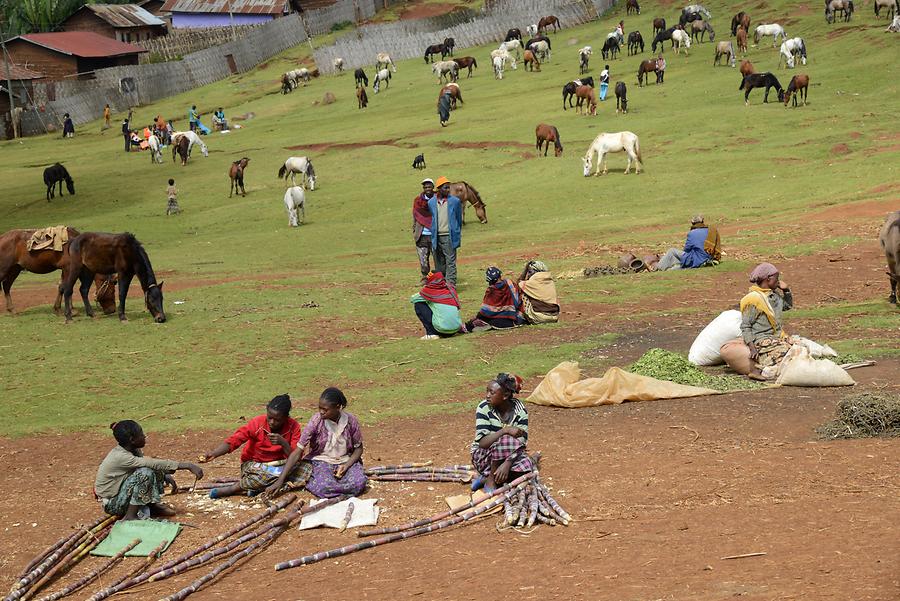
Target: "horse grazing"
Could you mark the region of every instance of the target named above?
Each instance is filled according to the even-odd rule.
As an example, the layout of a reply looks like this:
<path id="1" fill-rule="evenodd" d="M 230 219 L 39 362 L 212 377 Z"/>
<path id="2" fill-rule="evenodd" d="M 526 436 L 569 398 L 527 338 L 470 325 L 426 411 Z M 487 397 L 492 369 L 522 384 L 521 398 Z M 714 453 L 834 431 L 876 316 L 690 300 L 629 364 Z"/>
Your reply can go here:
<path id="1" fill-rule="evenodd" d="M 90 281 L 97 274 L 118 274 L 119 307 L 118 312 L 120 321 L 128 321 L 125 312 L 125 302 L 132 279 L 137 275 L 145 298 L 145 304 L 157 324 L 166 321 L 163 305 L 162 282 L 157 282 L 148 256 L 142 245 L 131 233 L 113 234 L 88 232 L 81 234 L 69 243 L 70 268 L 60 287 L 65 301 L 65 316 L 67 324 L 72 318 L 72 297 L 75 281 L 81 279 L 80 290 L 86 313 L 90 318 L 94 315 L 88 297 Z"/>
<path id="2" fill-rule="evenodd" d="M 664 41 L 672 41 L 672 47 L 674 47 L 673 33 L 676 31 L 681 31 L 676 26 L 657 33 L 651 45 L 651 52 L 656 53 L 657 44 L 660 46 L 660 51 L 664 51 Z"/>
<path id="3" fill-rule="evenodd" d="M 784 97 L 784 91 L 777 79 L 771 72 L 764 73 L 756 73 L 745 76 L 738 90 L 745 90 L 745 105 L 749 104 L 748 97 L 753 88 L 765 87 L 764 99 L 764 103 L 769 102 L 767 100 L 770 88 L 774 87 L 777 91 L 779 101 L 783 103 Z"/>
<path id="4" fill-rule="evenodd" d="M 465 181 L 450 184 L 450 194 L 460 199 L 463 209 L 462 220 L 465 224 L 465 208 L 467 204 L 471 204 L 476 212 L 476 216 L 482 224 L 487 224 L 486 207 L 477 190 Z"/>
<path id="5" fill-rule="evenodd" d="M 625 83 L 620 81 L 615 84 L 616 108 L 616 112 L 618 115 L 621 105 L 621 110 L 623 114 L 627 114 L 627 87 Z"/>
<path id="6" fill-rule="evenodd" d="M 358 108 L 362 109 L 367 107 L 368 101 L 367 93 L 365 87 L 360 86 L 356 88 L 356 94 L 358 101 Z"/>
<path id="7" fill-rule="evenodd" d="M 695 40 L 699 37 L 699 41 L 701 44 L 704 40 L 704 35 L 708 32 L 710 42 L 713 42 L 715 38 L 715 32 L 708 21 L 698 20 L 690 23 L 691 38 Z"/>
<path id="8" fill-rule="evenodd" d="M 795 57 L 799 56 L 802 64 L 806 65 L 807 59 L 805 42 L 801 37 L 797 37 L 786 40 L 780 46 L 779 69 L 783 60 L 787 68 L 794 68 L 795 64 Z"/>
<path id="9" fill-rule="evenodd" d="M 660 83 L 658 73 L 658 61 L 655 59 L 648 59 L 641 62 L 638 69 L 637 76 L 639 87 L 643 86 L 644 75 L 648 73 L 648 84 L 649 82 L 649 73 L 653 73 L 657 74 L 657 79 L 656 84 Z"/>
<path id="10" fill-rule="evenodd" d="M 755 29 L 754 38 L 754 43 L 759 44 L 761 38 L 765 36 L 773 36 L 773 42 L 772 47 L 775 48 L 777 40 L 780 36 L 782 43 L 786 38 L 786 34 L 784 28 L 779 24 L 776 23 L 772 24 L 761 24 Z"/>
<path id="11" fill-rule="evenodd" d="M 444 44 L 436 44 L 427 47 L 424 54 L 424 59 L 426 63 L 434 63 L 434 55 L 440 54 L 442 62 L 449 53 L 449 51 Z"/>
<path id="12" fill-rule="evenodd" d="M 432 64 L 432 70 L 433 74 L 438 75 L 439 83 L 444 83 L 446 77 L 446 81 L 456 81 L 458 78 L 458 72 L 459 66 L 455 61 L 451 60 L 449 61 L 442 61 Z"/>
<path id="13" fill-rule="evenodd" d="M 492 63 L 495 79 L 502 80 L 503 78 L 504 62 L 504 58 L 497 56 L 492 58 Z"/>
<path id="14" fill-rule="evenodd" d="M 540 72 L 540 62 L 535 55 L 531 50 L 526 50 L 523 57 L 524 66 L 525 70 L 536 71 Z"/>
<path id="15" fill-rule="evenodd" d="M 680 54 L 682 47 L 685 49 L 685 54 L 688 54 L 687 50 L 691 47 L 691 38 L 684 30 L 676 29 L 672 34 L 673 47 L 676 54 Z"/>
<path id="16" fill-rule="evenodd" d="M 890 291 L 889 302 L 893 304 L 897 304 L 898 291 L 900 288 L 900 211 L 895 211 L 888 214 L 879 236 L 879 241 L 886 258 L 888 267 L 887 273 L 890 281 Z"/>
<path id="17" fill-rule="evenodd" d="M 691 5 L 684 7 L 680 16 L 680 24 L 684 25 L 695 20 L 704 19 L 711 19 L 711 13 L 703 6 L 698 4 L 696 5 Z"/>
<path id="18" fill-rule="evenodd" d="M 414 159 L 412 164 L 412 168 L 417 169 L 423 169 L 428 168 L 425 161 L 424 154 L 418 154 Z"/>
<path id="19" fill-rule="evenodd" d="M 173 139 L 172 152 L 172 157 L 173 163 L 175 162 L 176 152 L 181 158 L 181 165 L 186 166 L 190 153 L 190 142 L 187 137 L 181 136 L 175 142 Z"/>
<path id="20" fill-rule="evenodd" d="M 519 40 L 513 40 L 501 43 L 497 50 L 508 52 L 514 51 L 517 57 L 520 57 L 521 55 L 522 46 Z"/>
<path id="21" fill-rule="evenodd" d="M 374 79 L 373 85 L 373 89 L 376 94 L 380 91 L 381 84 L 384 83 L 385 88 L 389 87 L 390 82 L 391 78 L 391 72 L 386 68 L 382 68 L 376 75 Z"/>
<path id="22" fill-rule="evenodd" d="M 543 145 L 544 153 L 545 158 L 549 149 L 550 142 L 554 142 L 554 156 L 557 157 L 561 156 L 563 152 L 563 148 L 558 130 L 556 126 L 541 123 L 537 125 L 535 130 L 536 140 L 536 146 L 539 156 Z"/>
<path id="23" fill-rule="evenodd" d="M 284 203 L 288 214 L 290 227 L 299 227 L 305 220 L 305 192 L 303 188 L 299 186 L 292 186 L 287 189 L 284 195 Z"/>
<path id="24" fill-rule="evenodd" d="M 450 56 L 452 57 L 455 46 L 455 39 L 451 37 L 444 38 L 443 45 L 447 50 Z"/>
<path id="25" fill-rule="evenodd" d="M 333 61 L 332 65 L 334 70 L 339 73 L 343 72 L 345 64 L 344 59 L 340 57 L 336 57 Z"/>
<path id="26" fill-rule="evenodd" d="M 438 96 L 438 105 L 442 96 L 449 93 L 451 100 L 451 110 L 455 110 L 457 107 L 457 101 L 464 104 L 464 102 L 461 93 L 461 89 L 457 83 L 449 83 L 442 87 Z"/>
<path id="27" fill-rule="evenodd" d="M 854 11 L 854 6 L 852 0 L 825 0 L 825 18 L 827 23 L 834 23 L 836 20 L 836 13 L 839 12 L 843 13 L 843 18 L 844 22 L 849 22 Z"/>
<path id="28" fill-rule="evenodd" d="M 151 158 L 151 163 L 155 163 L 162 164 L 163 160 L 161 152 L 161 144 L 159 138 L 155 134 L 151 134 L 147 140 L 149 146 Z"/>
<path id="29" fill-rule="evenodd" d="M 580 63 L 579 70 L 580 74 L 584 74 L 589 70 L 588 66 L 589 62 L 589 59 L 592 54 L 592 46 L 585 46 L 579 50 L 579 55 Z"/>
<path id="30" fill-rule="evenodd" d="M 662 31 L 666 30 L 666 22 L 664 18 L 653 18 L 653 34 L 655 35 Z"/>
<path id="31" fill-rule="evenodd" d="M 554 32 L 561 28 L 559 20 L 556 16 L 550 15 L 540 19 L 537 25 L 537 31 L 542 32 L 549 27 L 553 25 Z"/>
<path id="32" fill-rule="evenodd" d="M 611 57 L 616 59 L 620 49 L 619 43 L 616 37 L 608 37 L 605 41 L 603 46 L 601 50 L 602 57 L 606 60 Z"/>
<path id="33" fill-rule="evenodd" d="M 735 36 L 737 31 L 737 27 L 740 26 L 742 20 L 747 13 L 744 11 L 740 11 L 733 16 L 731 22 L 731 35 Z"/>
<path id="34" fill-rule="evenodd" d="M 605 158 L 608 153 L 625 152 L 628 159 L 625 174 L 629 173 L 632 163 L 635 162 L 635 173 L 639 174 L 643 165 L 638 136 L 628 130 L 616 133 L 601 133 L 594 140 L 583 158 L 583 174 L 586 178 L 590 175 L 594 154 L 598 155 L 594 176 L 600 175 L 601 164 L 604 174 L 608 173 Z"/>
<path id="35" fill-rule="evenodd" d="M 514 39 L 518 40 L 520 43 L 522 40 L 522 34 L 520 28 L 512 28 L 508 30 L 508 31 L 503 41 L 510 41 Z"/>
<path id="36" fill-rule="evenodd" d="M 633 11 L 640 16 L 640 8 L 639 3 L 635 0 L 626 0 L 626 14 L 632 14 Z"/>
<path id="37" fill-rule="evenodd" d="M 568 107 L 570 108 L 574 107 L 572 100 L 578 87 L 582 85 L 587 85 L 594 88 L 594 82 L 592 76 L 566 83 L 562 89 L 563 105 L 564 110 L 567 110 L 567 99 L 568 101 Z"/>
<path id="38" fill-rule="evenodd" d="M 46 196 L 48 202 L 55 197 L 55 192 L 56 184 L 59 183 L 59 193 L 62 198 L 63 194 L 63 183 L 64 181 L 71 196 L 75 194 L 74 181 L 64 166 L 57 162 L 44 170 L 43 175 L 44 182 L 47 187 Z"/>
<path id="39" fill-rule="evenodd" d="M 531 24 L 526 27 L 526 32 L 528 36 L 533 37 L 537 35 L 538 31 L 538 25 L 536 24 Z M 527 48 L 527 45 L 525 45 L 525 48 Z"/>
<path id="40" fill-rule="evenodd" d="M 575 91 L 576 103 L 576 113 L 584 113 L 585 108 L 584 105 L 587 104 L 587 110 L 590 115 L 596 115 L 597 103 L 596 91 L 592 86 L 582 85 L 577 87 Z"/>
<path id="41" fill-rule="evenodd" d="M 800 97 L 804 106 L 807 104 L 807 96 L 809 81 L 809 76 L 806 74 L 799 74 L 792 77 L 785 92 L 784 99 L 785 106 L 787 106 L 791 98 L 793 98 L 793 105 L 795 108 L 798 104 L 798 97 Z"/>
<path id="42" fill-rule="evenodd" d="M 748 39 L 747 30 L 744 29 L 743 26 L 739 26 L 737 30 L 736 39 L 738 48 L 742 53 L 742 54 L 746 55 L 748 51 Z"/>
<path id="43" fill-rule="evenodd" d="M 713 66 L 717 66 L 719 63 L 721 58 L 727 56 L 729 63 L 732 68 L 735 67 L 736 56 L 733 42 L 729 41 L 722 41 L 718 42 L 715 51 L 715 56 Z"/>
<path id="44" fill-rule="evenodd" d="M 46 274 L 58 270 L 63 270 L 63 276 L 67 275 L 69 267 L 68 243 L 81 233 L 73 228 L 66 227 L 68 241 L 62 245 L 62 250 L 57 251 L 52 247 L 28 251 L 27 244 L 37 230 L 33 229 L 12 230 L 0 236 L 0 285 L 3 289 L 7 311 L 11 313 L 15 312 L 11 296 L 11 287 L 22 271 L 39 274 Z M 115 313 L 115 299 L 114 290 L 110 285 L 110 278 L 98 275 L 94 279 L 96 290 L 95 297 L 105 314 Z M 56 313 L 60 311 L 62 295 L 58 292 L 53 308 Z"/>
<path id="45" fill-rule="evenodd" d="M 755 68 L 751 61 L 747 60 L 742 60 L 740 67 L 740 71 L 742 78 L 757 72 L 756 71 Z"/>
<path id="46" fill-rule="evenodd" d="M 470 78 L 472 75 L 472 71 L 473 67 L 477 69 L 477 62 L 475 58 L 470 56 L 465 56 L 467 57 L 455 58 L 452 60 L 457 63 L 459 69 L 467 68 L 468 70 L 467 78 Z"/>
<path id="47" fill-rule="evenodd" d="M 898 0 L 874 0 L 874 11 L 876 18 L 880 18 L 880 13 L 882 9 L 889 9 L 889 13 L 885 16 L 888 20 L 892 20 L 895 14 L 900 14 L 900 5 L 898 5 Z"/>
<path id="48" fill-rule="evenodd" d="M 188 131 L 184 132 L 174 132 L 171 137 L 171 142 L 174 144 L 183 137 L 189 141 L 188 148 L 188 155 L 190 156 L 193 147 L 196 143 L 200 147 L 202 155 L 208 158 L 208 148 L 199 135 L 193 131 Z"/>
<path id="49" fill-rule="evenodd" d="M 295 174 L 299 174 L 302 176 L 301 181 L 301 185 L 305 188 L 308 183 L 310 191 L 315 190 L 316 184 L 316 175 L 311 160 L 304 156 L 300 157 L 289 157 L 278 171 L 278 178 L 286 180 L 289 176 L 293 185 L 296 187 Z"/>
<path id="50" fill-rule="evenodd" d="M 357 68 L 354 73 L 355 79 L 355 85 L 358 87 L 362 86 L 366 87 L 370 84 L 367 76 L 362 68 Z"/>
<path id="51" fill-rule="evenodd" d="M 230 190 L 229 197 L 230 199 L 239 186 L 242 197 L 246 196 L 244 185 L 244 172 L 250 160 L 249 158 L 245 157 L 233 162 L 229 170 L 230 184 Z"/>
<path id="52" fill-rule="evenodd" d="M 639 49 L 640 53 L 644 53 L 644 41 L 642 35 L 639 31 L 636 30 L 629 33 L 627 43 L 628 55 L 637 55 Z"/>
<path id="53" fill-rule="evenodd" d="M 393 72 L 397 72 L 396 67 L 389 54 L 385 53 L 377 53 L 376 57 L 375 70 L 378 71 L 385 68 L 390 67 Z"/>
<path id="54" fill-rule="evenodd" d="M 538 56 L 542 60 L 546 61 L 550 59 L 551 55 L 551 51 L 550 46 L 548 42 L 543 40 L 539 40 L 529 45 L 528 49 L 532 51 L 534 55 Z"/>

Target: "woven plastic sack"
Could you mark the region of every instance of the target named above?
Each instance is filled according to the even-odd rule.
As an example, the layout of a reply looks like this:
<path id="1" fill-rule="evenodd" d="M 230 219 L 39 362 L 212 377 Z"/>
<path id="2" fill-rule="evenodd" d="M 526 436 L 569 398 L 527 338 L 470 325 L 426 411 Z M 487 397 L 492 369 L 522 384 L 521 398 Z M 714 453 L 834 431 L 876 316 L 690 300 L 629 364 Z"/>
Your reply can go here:
<path id="1" fill-rule="evenodd" d="M 741 322 L 741 312 L 736 310 L 729 310 L 723 312 L 707 325 L 696 338 L 690 348 L 688 359 L 693 365 L 706 366 L 718 365 L 724 362 L 720 352 L 722 345 L 731 340 L 741 336 L 740 326 Z"/>
<path id="2" fill-rule="evenodd" d="M 822 387 L 855 385 L 855 381 L 845 370 L 829 359 L 812 359 L 808 348 L 801 345 L 794 345 L 780 367 L 776 384 L 787 386 Z"/>

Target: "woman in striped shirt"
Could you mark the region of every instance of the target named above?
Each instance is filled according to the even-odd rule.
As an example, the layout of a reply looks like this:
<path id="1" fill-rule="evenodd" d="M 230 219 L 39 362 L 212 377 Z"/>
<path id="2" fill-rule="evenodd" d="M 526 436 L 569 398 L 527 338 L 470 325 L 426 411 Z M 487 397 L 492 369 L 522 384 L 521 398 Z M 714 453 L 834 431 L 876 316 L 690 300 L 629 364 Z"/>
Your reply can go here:
<path id="1" fill-rule="evenodd" d="M 488 384 L 486 397 L 479 405 L 476 411 L 475 437 L 471 446 L 472 462 L 479 476 L 472 485 L 474 490 L 484 486 L 486 493 L 524 473 L 533 472 L 534 466 L 526 451 L 528 432 L 528 413 L 523 403 L 513 395 L 521 390 L 521 379 L 513 375 L 502 373 Z"/>

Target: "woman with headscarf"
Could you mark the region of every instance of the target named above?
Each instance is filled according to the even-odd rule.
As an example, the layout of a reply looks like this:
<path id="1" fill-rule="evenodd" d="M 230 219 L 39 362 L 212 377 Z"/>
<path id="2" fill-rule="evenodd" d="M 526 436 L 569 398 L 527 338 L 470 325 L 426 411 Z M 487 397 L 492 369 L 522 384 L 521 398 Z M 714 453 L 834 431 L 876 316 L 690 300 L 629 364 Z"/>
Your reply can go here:
<path id="1" fill-rule="evenodd" d="M 534 470 L 534 465 L 526 451 L 528 436 L 528 413 L 523 403 L 513 395 L 521 391 L 522 381 L 518 376 L 500 372 L 497 377 L 488 383 L 486 397 L 478 405 L 475 417 L 475 436 L 471 448 L 472 463 L 479 475 L 473 483 L 472 490 L 483 487 L 487 493 L 519 476 Z"/>
<path id="2" fill-rule="evenodd" d="M 450 91 L 445 91 L 440 97 L 438 101 L 438 110 L 441 126 L 444 127 L 448 124 L 450 116 L 450 112 L 452 99 L 452 95 Z"/>
<path id="3" fill-rule="evenodd" d="M 425 284 L 419 293 L 412 296 L 410 300 L 414 305 L 416 314 L 425 329 L 425 335 L 420 338 L 423 340 L 430 340 L 452 336 L 457 333 L 465 333 L 460 315 L 460 303 L 455 287 L 446 280 L 441 272 L 432 272 L 427 276 Z"/>
<path id="4" fill-rule="evenodd" d="M 560 310 L 555 283 L 545 263 L 535 260 L 527 262 L 518 284 L 522 298 L 522 312 L 526 323 L 533 324 L 556 323 L 559 318 Z"/>
<path id="5" fill-rule="evenodd" d="M 63 133 L 63 137 L 74 137 L 75 130 L 74 129 L 74 125 L 69 113 L 64 113 Z"/>
<path id="6" fill-rule="evenodd" d="M 791 348 L 791 340 L 783 330 L 782 313 L 792 308 L 793 300 L 790 288 L 783 282 L 779 281 L 779 270 L 770 263 L 761 263 L 751 272 L 750 281 L 753 285 L 740 302 L 742 339 L 750 351 L 750 357 L 755 363 L 748 375 L 751 379 L 762 380 L 769 379 L 764 376 L 764 368 L 776 368 Z"/>
<path id="7" fill-rule="evenodd" d="M 499 268 L 492 266 L 486 270 L 485 277 L 488 286 L 483 299 L 483 303 L 475 318 L 466 324 L 468 331 L 495 328 L 501 329 L 523 324 L 524 320 L 522 313 L 522 301 L 520 292 L 515 282 L 509 279 L 502 278 L 502 273 Z"/>

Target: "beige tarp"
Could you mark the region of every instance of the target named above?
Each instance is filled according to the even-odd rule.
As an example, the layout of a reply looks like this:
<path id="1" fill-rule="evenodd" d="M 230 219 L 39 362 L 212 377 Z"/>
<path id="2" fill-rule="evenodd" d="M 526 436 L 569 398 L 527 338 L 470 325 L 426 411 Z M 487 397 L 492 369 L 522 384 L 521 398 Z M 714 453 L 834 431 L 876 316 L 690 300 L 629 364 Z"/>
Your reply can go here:
<path id="1" fill-rule="evenodd" d="M 610 368 L 602 378 L 590 378 L 580 381 L 581 373 L 577 362 L 563 362 L 549 372 L 527 400 L 533 404 L 571 408 L 586 407 L 611 404 L 619 404 L 626 401 L 637 401 L 667 399 L 719 394 L 716 390 L 683 385 L 631 373 L 616 367 Z"/>

